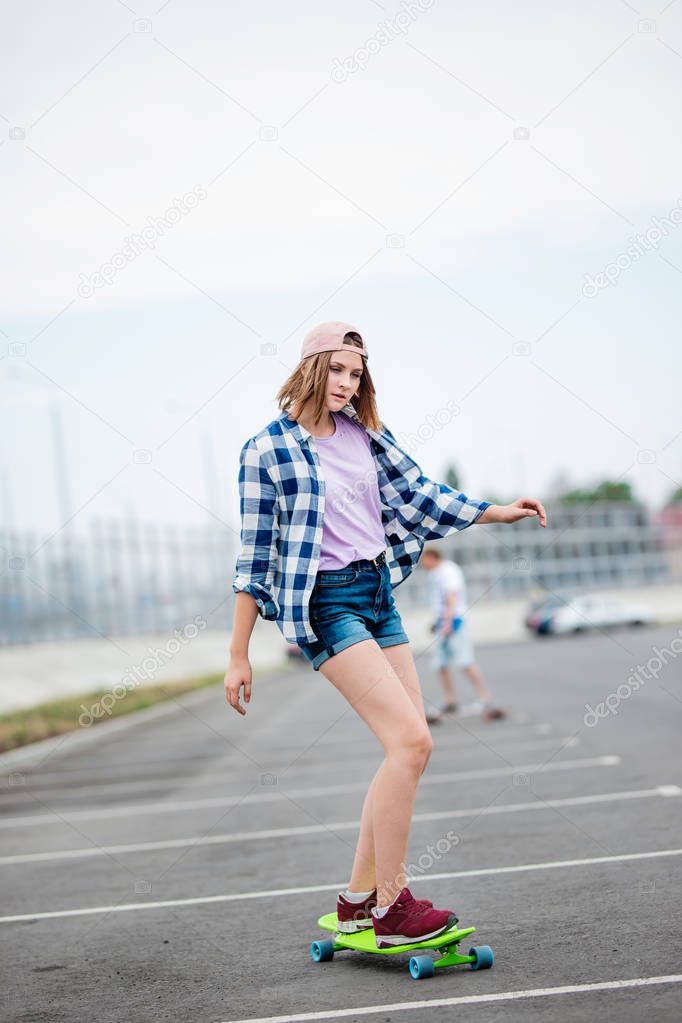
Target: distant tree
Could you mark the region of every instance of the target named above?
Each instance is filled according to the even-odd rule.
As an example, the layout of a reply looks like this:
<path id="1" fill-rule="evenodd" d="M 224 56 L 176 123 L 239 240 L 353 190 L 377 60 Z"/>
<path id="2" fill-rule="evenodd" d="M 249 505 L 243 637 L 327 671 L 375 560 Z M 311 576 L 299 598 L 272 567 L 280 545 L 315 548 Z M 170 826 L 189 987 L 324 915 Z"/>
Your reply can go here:
<path id="1" fill-rule="evenodd" d="M 682 486 L 679 486 L 672 492 L 666 503 L 668 505 L 682 503 Z"/>
<path id="2" fill-rule="evenodd" d="M 560 500 L 566 503 L 590 503 L 596 501 L 615 501 L 636 503 L 630 484 L 625 482 L 616 482 L 605 480 L 593 489 L 575 489 L 563 495 Z"/>
<path id="3" fill-rule="evenodd" d="M 455 490 L 460 491 L 459 473 L 454 465 L 449 465 L 446 472 L 445 481 L 448 486 Z"/>
<path id="4" fill-rule="evenodd" d="M 592 500 L 592 496 L 591 492 L 583 489 L 575 489 L 564 494 L 558 499 L 563 503 L 571 504 L 584 503 L 588 503 Z"/>

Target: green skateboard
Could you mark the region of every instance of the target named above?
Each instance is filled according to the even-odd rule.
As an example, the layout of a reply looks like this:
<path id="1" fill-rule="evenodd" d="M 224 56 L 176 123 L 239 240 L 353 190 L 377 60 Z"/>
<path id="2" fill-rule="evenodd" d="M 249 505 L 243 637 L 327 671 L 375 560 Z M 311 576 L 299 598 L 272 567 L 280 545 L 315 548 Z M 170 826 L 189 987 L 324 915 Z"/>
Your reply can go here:
<path id="1" fill-rule="evenodd" d="M 318 924 L 320 928 L 334 932 L 334 940 L 313 941 L 310 948 L 313 962 L 332 961 L 335 951 L 350 949 L 382 955 L 390 955 L 424 949 L 438 950 L 440 957 L 434 960 L 430 955 L 411 955 L 409 962 L 409 970 L 413 979 L 424 979 L 434 976 L 436 968 L 468 964 L 472 970 L 491 968 L 494 961 L 492 949 L 487 945 L 471 947 L 467 956 L 457 951 L 459 941 L 476 931 L 474 927 L 463 929 L 452 928 L 429 940 L 382 949 L 377 948 L 372 927 L 352 934 L 346 934 L 337 931 L 337 913 L 331 913 L 318 918 Z"/>

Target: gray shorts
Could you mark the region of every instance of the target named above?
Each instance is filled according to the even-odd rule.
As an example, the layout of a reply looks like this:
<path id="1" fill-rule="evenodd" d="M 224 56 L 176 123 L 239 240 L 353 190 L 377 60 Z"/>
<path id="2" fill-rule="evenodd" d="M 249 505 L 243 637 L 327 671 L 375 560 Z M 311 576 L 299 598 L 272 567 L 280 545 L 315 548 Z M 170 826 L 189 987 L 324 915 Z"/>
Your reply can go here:
<path id="1" fill-rule="evenodd" d="M 440 639 L 436 646 L 432 661 L 432 667 L 437 670 L 453 665 L 459 668 L 467 667 L 474 663 L 474 655 L 473 648 L 466 619 L 464 619 L 457 630 Z"/>

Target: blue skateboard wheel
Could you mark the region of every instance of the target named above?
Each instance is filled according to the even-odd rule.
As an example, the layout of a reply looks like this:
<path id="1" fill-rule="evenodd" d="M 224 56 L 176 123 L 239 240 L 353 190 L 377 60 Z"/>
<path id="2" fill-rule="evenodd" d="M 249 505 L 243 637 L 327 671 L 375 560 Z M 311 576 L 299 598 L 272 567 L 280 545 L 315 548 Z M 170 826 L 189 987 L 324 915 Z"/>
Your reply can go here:
<path id="1" fill-rule="evenodd" d="M 310 946 L 311 956 L 314 962 L 319 962 L 332 961 L 334 954 L 334 943 L 329 940 L 323 940 L 319 941 L 313 941 Z"/>
<path id="2" fill-rule="evenodd" d="M 435 968 L 433 959 L 429 956 L 425 955 L 411 957 L 409 961 L 409 967 L 410 973 L 413 979 L 425 979 L 434 976 Z"/>
<path id="3" fill-rule="evenodd" d="M 494 961 L 493 949 L 487 945 L 473 947 L 469 949 L 469 955 L 475 956 L 475 961 L 470 966 L 471 970 L 487 969 L 492 968 Z"/>

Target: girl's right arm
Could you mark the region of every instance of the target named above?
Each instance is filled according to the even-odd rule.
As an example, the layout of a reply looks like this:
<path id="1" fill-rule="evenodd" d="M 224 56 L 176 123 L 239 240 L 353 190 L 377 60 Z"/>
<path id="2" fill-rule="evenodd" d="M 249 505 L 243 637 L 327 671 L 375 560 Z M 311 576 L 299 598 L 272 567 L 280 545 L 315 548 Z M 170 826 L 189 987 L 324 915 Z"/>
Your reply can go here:
<path id="1" fill-rule="evenodd" d="M 245 443 L 240 453 L 239 485 L 241 524 L 241 549 L 236 565 L 236 575 L 234 579 L 235 603 L 229 665 L 225 677 L 226 698 L 229 704 L 243 716 L 247 712 L 239 702 L 240 688 L 244 686 L 244 703 L 251 701 L 252 673 L 248 657 L 249 642 L 258 614 L 266 620 L 275 620 L 279 613 L 279 606 L 273 590 L 273 578 L 277 563 L 278 519 L 277 492 L 261 460 L 253 438 Z"/>
<path id="2" fill-rule="evenodd" d="M 230 646 L 230 659 L 224 680 L 227 702 L 241 714 L 245 716 L 246 710 L 239 702 L 241 686 L 244 686 L 244 702 L 248 704 L 251 696 L 252 672 L 248 656 L 249 641 L 258 615 L 258 608 L 255 600 L 248 592 L 240 592 L 235 595 L 235 605 L 232 634 Z"/>

